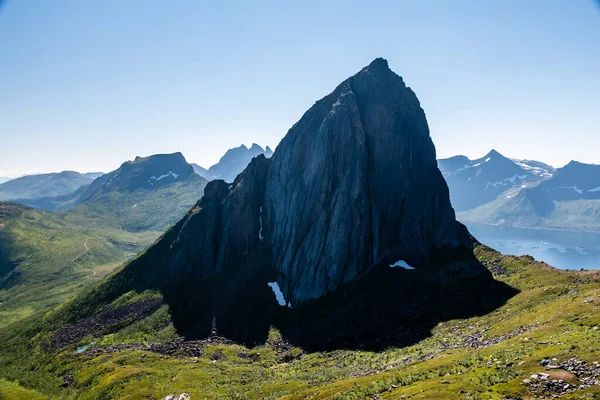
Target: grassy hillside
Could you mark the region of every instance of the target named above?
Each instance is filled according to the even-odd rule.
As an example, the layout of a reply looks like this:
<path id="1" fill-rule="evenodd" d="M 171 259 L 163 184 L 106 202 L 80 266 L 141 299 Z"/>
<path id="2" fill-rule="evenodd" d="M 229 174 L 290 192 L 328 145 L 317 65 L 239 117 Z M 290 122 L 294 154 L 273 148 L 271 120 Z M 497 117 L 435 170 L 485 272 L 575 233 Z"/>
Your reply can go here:
<path id="1" fill-rule="evenodd" d="M 74 225 L 59 216 L 11 203 L 0 203 L 0 326 L 4 326 L 37 312 L 49 309 L 62 303 L 89 284 L 102 278 L 126 259 L 145 247 L 158 236 L 158 232 L 148 232 L 137 235 L 113 229 Z"/>
<path id="2" fill-rule="evenodd" d="M 0 184 L 0 201 L 4 201 L 10 199 L 33 199 L 50 196 L 61 196 L 72 192 L 83 186 L 92 182 L 92 178 L 73 171 L 64 171 L 59 173 L 55 173 L 31 175 L 25 176 L 11 180 L 5 183 Z"/>
<path id="3" fill-rule="evenodd" d="M 65 326 L 67 307 L 41 318 L 31 318 L 0 330 L 0 379 L 0 391 L 13 390 L 18 393 L 28 390 L 56 399 L 160 399 L 170 393 L 188 392 L 193 399 L 231 398 L 252 399 L 366 399 L 534 399 L 561 394 L 566 399 L 598 398 L 600 394 L 600 369 L 592 363 L 600 360 L 600 273 L 560 271 L 526 257 L 509 257 L 481 246 L 476 249 L 476 256 L 497 280 L 519 291 L 504 304 L 484 315 L 438 322 L 424 338 L 410 345 L 385 347 L 377 351 L 342 348 L 317 351 L 305 349 L 284 341 L 279 331 L 272 327 L 265 343 L 250 349 L 215 336 L 202 341 L 177 341 L 178 334 L 171 320 L 171 311 L 157 292 L 128 292 L 90 319 L 82 320 L 63 331 L 82 339 L 59 350 L 52 350 L 53 331 Z M 548 373 L 548 380 L 531 380 L 531 374 Z M 105 330 L 94 330 L 94 322 L 104 321 Z M 397 326 L 399 333 L 407 327 Z"/>
<path id="4" fill-rule="evenodd" d="M 180 220 L 202 195 L 206 180 L 198 176 L 194 176 L 188 180 L 172 184 L 151 190 L 139 189 L 132 191 L 107 191 L 95 195 L 76 207 L 60 213 L 64 219 L 78 225 L 85 224 L 120 229 L 131 232 L 156 231 L 163 231 Z"/>

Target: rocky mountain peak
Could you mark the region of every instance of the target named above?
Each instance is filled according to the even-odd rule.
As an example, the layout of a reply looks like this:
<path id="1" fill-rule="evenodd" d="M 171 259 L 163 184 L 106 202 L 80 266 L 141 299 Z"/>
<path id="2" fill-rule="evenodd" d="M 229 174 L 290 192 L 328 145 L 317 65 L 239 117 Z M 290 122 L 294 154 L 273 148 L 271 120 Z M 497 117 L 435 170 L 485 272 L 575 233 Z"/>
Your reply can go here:
<path id="1" fill-rule="evenodd" d="M 439 170 L 425 115 L 416 96 L 388 66 L 386 60 L 378 59 L 345 81 L 330 94 L 315 103 L 289 131 L 271 158 L 259 154 L 231 184 L 216 180 L 207 185 L 204 196 L 188 215 L 157 243 L 156 248 L 135 261 L 129 269 L 141 262 L 147 272 L 149 263 L 175 280 L 189 278 L 202 279 L 240 271 L 256 276 L 272 270 L 271 284 L 278 287 L 287 304 L 297 306 L 335 291 L 372 268 L 397 264 L 399 260 L 416 268 L 426 267 L 431 261 L 458 250 L 471 248 L 472 242 L 465 228 L 456 221 L 446 184 Z"/>
<path id="2" fill-rule="evenodd" d="M 484 157 L 505 157 L 497 151 L 498 150 L 493 149 Z"/>
<path id="3" fill-rule="evenodd" d="M 138 156 L 132 161 L 125 162 L 116 170 L 104 177 L 103 183 L 112 188 L 119 188 L 119 190 L 133 190 L 141 188 L 150 189 L 160 187 L 178 180 L 185 180 L 194 174 L 193 167 L 188 163 L 180 152 L 168 154 L 158 154 L 145 157 Z"/>
<path id="4" fill-rule="evenodd" d="M 333 291 L 375 265 L 405 260 L 412 265 L 425 265 L 438 249 L 467 246 L 449 203 L 448 189 L 439 170 L 425 115 L 413 91 L 406 87 L 402 79 L 390 70 L 384 59 L 378 59 L 341 84 L 329 95 L 317 102 L 289 131 L 278 147 L 271 160 L 263 207 L 265 235 L 270 244 L 274 265 L 280 275 L 278 282 L 287 299 L 295 304 L 319 297 Z"/>

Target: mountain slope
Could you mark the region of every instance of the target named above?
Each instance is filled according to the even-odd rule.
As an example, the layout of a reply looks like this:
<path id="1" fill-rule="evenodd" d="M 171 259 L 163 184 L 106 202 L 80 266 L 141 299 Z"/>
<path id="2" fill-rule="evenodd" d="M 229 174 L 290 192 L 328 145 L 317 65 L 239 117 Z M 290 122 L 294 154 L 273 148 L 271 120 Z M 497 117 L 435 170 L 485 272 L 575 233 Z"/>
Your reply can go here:
<path id="1" fill-rule="evenodd" d="M 464 156 L 458 156 L 447 159 L 438 160 L 438 164 L 449 186 L 452 205 L 458 211 L 468 210 L 484 204 L 496 199 L 499 195 L 507 190 L 515 187 L 528 186 L 547 178 L 549 171 L 540 167 L 545 164 L 533 161 L 524 161 L 516 162 L 505 157 L 493 149 L 481 159 L 471 160 Z"/>
<path id="2" fill-rule="evenodd" d="M 551 178 L 557 169 L 545 163 L 538 161 L 532 160 L 528 160 L 510 159 L 525 170 L 546 179 Z"/>
<path id="3" fill-rule="evenodd" d="M 600 199 L 600 165 L 586 164 L 572 161 L 562 168 L 558 169 L 551 179 L 539 185 L 539 189 L 547 194 L 551 199 L 557 200 Z"/>
<path id="4" fill-rule="evenodd" d="M 202 167 L 197 164 L 193 163 L 189 164 L 193 167 L 195 173 L 208 181 L 213 179 L 212 178 L 211 176 L 208 172 L 208 170 Z"/>
<path id="5" fill-rule="evenodd" d="M 26 205 L 48 211 L 65 211 L 61 214 L 69 221 L 80 225 L 95 224 L 137 232 L 152 230 L 157 231 L 164 230 L 181 218 L 202 195 L 206 180 L 195 174 L 191 165 L 187 163 L 181 153 L 148 156 L 144 158 L 138 157 L 134 160 L 123 163 L 119 169 L 101 176 L 88 185 L 83 187 L 68 195 L 30 200 L 16 200 Z"/>
<path id="6" fill-rule="evenodd" d="M 64 171 L 59 173 L 31 175 L 13 179 L 0 185 L 0 201 L 19 199 L 34 199 L 44 197 L 49 197 L 63 195 L 73 192 L 80 187 L 88 184 L 92 182 L 92 178 L 76 172 L 70 171 Z"/>
<path id="7" fill-rule="evenodd" d="M 597 290 L 600 279 L 598 272 L 578 272 L 557 270 L 526 257 L 504 256 L 480 245 L 476 250 L 477 257 L 494 275 L 495 279 L 518 289 L 519 293 L 494 311 L 481 315 L 436 322 L 433 329 L 416 343 L 384 347 L 376 351 L 346 347 L 332 351 L 312 351 L 284 340 L 278 330 L 272 329 L 266 342 L 252 348 L 232 343 L 216 335 L 204 341 L 181 341 L 169 323 L 170 311 L 165 305 L 151 316 L 85 339 L 67 348 L 58 355 L 41 350 L 48 336 L 49 320 L 31 320 L 0 330 L 0 376 L 12 381 L 0 380 L 0 391 L 22 392 L 35 399 L 33 389 L 52 399 L 75 398 L 88 399 L 163 398 L 170 393 L 187 393 L 193 398 L 219 399 L 241 397 L 251 399 L 363 399 L 368 398 L 397 399 L 406 398 L 445 399 L 484 398 L 497 400 L 510 398 L 531 399 L 556 397 L 575 400 L 600 397 L 600 388 L 593 380 L 598 379 L 597 354 L 599 350 L 596 327 L 600 325 Z M 153 294 L 131 292 L 121 299 L 120 307 L 147 303 Z M 394 335 L 409 335 L 419 330 L 416 324 L 395 326 Z M 389 332 L 377 331 L 370 336 L 371 341 L 384 338 Z M 541 373 L 549 374 L 548 382 L 539 378 Z M 551 381 L 561 379 L 561 386 Z"/>
<path id="8" fill-rule="evenodd" d="M 122 231 L 76 226 L 55 215 L 13 203 L 0 203 L 0 327 L 34 313 L 56 306 L 80 291 L 84 287 L 104 276 L 124 260 L 149 244 L 158 234 L 152 233 L 136 236 Z"/>
<path id="9" fill-rule="evenodd" d="M 566 166 L 557 170 L 551 179 L 546 180 L 534 187 L 508 191 L 498 199 L 469 211 L 459 213 L 459 218 L 464 221 L 524 227 L 591 231 L 600 231 L 600 166 L 571 162 Z"/>

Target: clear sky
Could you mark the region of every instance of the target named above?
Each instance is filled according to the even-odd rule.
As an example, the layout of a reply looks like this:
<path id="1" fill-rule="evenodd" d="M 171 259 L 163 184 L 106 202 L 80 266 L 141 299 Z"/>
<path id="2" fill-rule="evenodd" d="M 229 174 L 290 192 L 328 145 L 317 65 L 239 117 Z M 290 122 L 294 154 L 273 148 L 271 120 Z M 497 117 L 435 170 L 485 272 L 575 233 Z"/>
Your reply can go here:
<path id="1" fill-rule="evenodd" d="M 273 147 L 312 104 L 376 57 L 383 57 L 417 94 L 426 113 L 439 157 L 461 154 L 479 158 L 493 148 L 510 157 L 538 159 L 560 167 L 572 159 L 600 164 L 600 4 L 592 0 L 490 0 L 288 1 L 28 0 L 7 0 L 0 11 L 0 176 L 56 170 L 109 171 L 135 156 L 181 151 L 189 161 L 209 167 L 229 148 L 254 142 Z"/>

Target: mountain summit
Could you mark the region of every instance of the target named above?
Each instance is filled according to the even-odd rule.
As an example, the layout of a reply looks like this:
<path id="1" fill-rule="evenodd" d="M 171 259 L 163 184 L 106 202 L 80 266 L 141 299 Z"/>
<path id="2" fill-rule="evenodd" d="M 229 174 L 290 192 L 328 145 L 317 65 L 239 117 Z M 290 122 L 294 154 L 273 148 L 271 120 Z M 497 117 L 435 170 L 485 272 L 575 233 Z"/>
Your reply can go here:
<path id="1" fill-rule="evenodd" d="M 316 103 L 289 131 L 273 155 L 266 185 L 263 208 L 263 230 L 279 275 L 278 281 L 285 295 L 294 304 L 319 297 L 338 288 L 374 265 L 405 260 L 413 266 L 428 263 L 439 249 L 455 248 L 467 245 L 450 203 L 448 189 L 437 166 L 435 149 L 430 137 L 426 117 L 414 92 L 389 68 L 386 60 L 379 58 L 340 85 L 330 94 Z"/>

